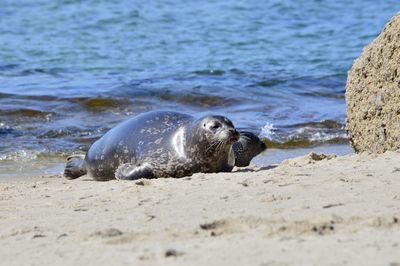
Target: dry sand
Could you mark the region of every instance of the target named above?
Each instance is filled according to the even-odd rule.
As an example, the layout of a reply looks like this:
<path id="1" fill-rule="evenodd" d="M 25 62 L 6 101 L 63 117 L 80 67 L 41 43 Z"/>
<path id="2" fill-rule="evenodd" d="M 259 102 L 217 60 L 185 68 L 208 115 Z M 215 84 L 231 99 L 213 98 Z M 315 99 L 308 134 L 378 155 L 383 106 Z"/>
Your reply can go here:
<path id="1" fill-rule="evenodd" d="M 259 169 L 255 168 L 237 169 L 234 173 L 198 174 L 188 178 L 127 181 L 96 182 L 86 178 L 69 181 L 58 175 L 19 179 L 15 178 L 0 180 L 0 265 L 252 265 L 400 265 L 400 152 L 388 152 L 381 155 L 351 155 L 329 159 L 311 155 L 286 161 L 273 169 Z"/>

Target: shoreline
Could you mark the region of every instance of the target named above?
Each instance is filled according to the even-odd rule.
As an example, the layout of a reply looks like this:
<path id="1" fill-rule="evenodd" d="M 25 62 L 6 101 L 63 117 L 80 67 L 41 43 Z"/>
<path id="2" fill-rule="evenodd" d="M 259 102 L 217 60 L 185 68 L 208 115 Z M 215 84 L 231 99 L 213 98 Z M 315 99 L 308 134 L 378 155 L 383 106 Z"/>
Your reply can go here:
<path id="1" fill-rule="evenodd" d="M 62 174 L 65 166 L 66 157 L 60 156 L 48 155 L 44 156 L 30 155 L 31 157 L 23 158 L 25 157 L 18 157 L 11 160 L 0 160 L 0 181 L 16 178 L 18 180 L 25 178 L 38 177 L 47 174 L 53 175 Z M 335 154 L 339 156 L 354 153 L 350 145 L 351 144 L 325 144 L 321 145 L 308 147 L 301 147 L 290 149 L 283 149 L 269 148 L 263 153 L 258 155 L 252 160 L 252 164 L 262 167 L 265 166 L 280 164 L 283 160 L 305 155 L 311 152 Z"/>
<path id="2" fill-rule="evenodd" d="M 400 265 L 400 257 L 397 252 L 400 245 L 400 169 L 398 164 L 400 156 L 399 152 L 385 152 L 381 155 L 353 154 L 334 158 L 308 155 L 284 161 L 276 167 L 256 167 L 240 168 L 231 173 L 199 174 L 179 179 L 172 178 L 131 181 L 119 181 L 97 182 L 84 178 L 70 181 L 53 174 L 32 178 L 2 180 L 0 184 L 1 195 L 0 222 L 0 256 L 6 265 L 42 265 L 49 261 L 54 265 L 72 265 L 77 263 L 91 265 L 126 265 L 130 264 L 147 265 L 205 265 L 291 265 L 295 264 L 320 265 L 344 264 L 373 265 Z"/>

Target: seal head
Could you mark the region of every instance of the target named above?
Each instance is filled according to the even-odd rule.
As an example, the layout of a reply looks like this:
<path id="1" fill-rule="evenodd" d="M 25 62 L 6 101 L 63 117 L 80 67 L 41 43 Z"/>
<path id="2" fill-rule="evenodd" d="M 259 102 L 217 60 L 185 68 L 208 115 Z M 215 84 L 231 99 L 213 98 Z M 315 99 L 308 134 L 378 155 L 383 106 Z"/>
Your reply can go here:
<path id="1" fill-rule="evenodd" d="M 245 167 L 249 165 L 251 160 L 256 156 L 261 153 L 267 149 L 267 147 L 263 141 L 257 136 L 254 133 L 246 131 L 241 131 L 240 133 L 241 135 L 239 140 L 233 144 L 233 148 L 235 157 L 235 166 L 241 167 Z"/>
<path id="2" fill-rule="evenodd" d="M 186 146 L 187 153 L 194 163 L 200 163 L 201 172 L 210 172 L 231 171 L 234 165 L 234 156 L 232 148 L 233 143 L 239 140 L 240 134 L 235 128 L 232 122 L 224 116 L 206 116 L 194 122 L 188 130 L 189 131 Z"/>

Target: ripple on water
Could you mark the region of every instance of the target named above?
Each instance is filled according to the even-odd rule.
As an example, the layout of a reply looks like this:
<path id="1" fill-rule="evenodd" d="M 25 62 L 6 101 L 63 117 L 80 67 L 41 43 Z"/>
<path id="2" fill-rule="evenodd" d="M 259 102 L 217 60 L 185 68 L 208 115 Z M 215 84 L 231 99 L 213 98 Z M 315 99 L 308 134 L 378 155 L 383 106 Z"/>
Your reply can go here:
<path id="1" fill-rule="evenodd" d="M 264 80 L 256 83 L 256 85 L 264 87 L 271 87 L 275 86 L 279 84 L 282 84 L 286 82 L 286 80 L 276 79 L 267 79 L 269 80 Z"/>
<path id="2" fill-rule="evenodd" d="M 53 112 L 50 112 L 33 109 L 25 108 L 21 108 L 23 109 L 7 110 L 0 110 L 0 115 L 3 116 L 22 117 L 41 118 L 45 118 L 54 114 Z"/>
<path id="3" fill-rule="evenodd" d="M 121 108 L 126 107 L 131 105 L 131 102 L 127 99 L 114 98 L 106 97 L 97 97 L 93 98 L 72 98 L 64 99 L 69 102 L 78 104 L 82 107 L 88 110 L 98 111 L 99 110 L 106 110 L 116 108 Z"/>
<path id="4" fill-rule="evenodd" d="M 23 134 L 19 131 L 12 128 L 5 127 L 5 128 L 0 127 L 0 135 L 4 135 L 3 136 L 7 135 L 15 137 L 20 136 Z M 0 125 L 1 127 L 1 123 Z"/>
<path id="5" fill-rule="evenodd" d="M 226 107 L 234 105 L 240 102 L 233 98 L 224 97 L 215 95 L 209 95 L 197 93 L 183 94 L 167 92 L 168 93 L 162 93 L 158 95 L 159 99 L 165 101 L 172 102 L 176 102 L 185 105 L 196 107 L 206 108 L 211 107 Z"/>
<path id="6" fill-rule="evenodd" d="M 193 71 L 192 73 L 197 75 L 214 76 L 223 76 L 225 73 L 225 71 L 221 69 L 207 69 L 203 70 Z"/>

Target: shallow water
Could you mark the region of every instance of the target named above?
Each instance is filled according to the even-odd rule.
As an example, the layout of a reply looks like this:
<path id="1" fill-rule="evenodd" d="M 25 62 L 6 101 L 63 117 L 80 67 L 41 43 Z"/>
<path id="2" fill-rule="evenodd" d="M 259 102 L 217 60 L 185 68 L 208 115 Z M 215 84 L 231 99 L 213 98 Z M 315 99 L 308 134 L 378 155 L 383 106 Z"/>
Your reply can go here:
<path id="1" fill-rule="evenodd" d="M 171 109 L 199 116 L 209 113 L 223 114 L 231 118 L 237 127 L 254 131 L 261 135 L 270 147 L 279 149 L 296 148 L 324 147 L 328 144 L 348 146 L 343 127 L 345 116 L 344 88 L 347 71 L 364 46 L 377 36 L 387 21 L 399 8 L 399 1 L 302 1 L 169 1 L 84 1 L 73 0 L 57 1 L 6 1 L 0 4 L 0 160 L 4 163 L 38 160 L 49 155 L 60 158 L 78 149 L 86 150 L 92 142 L 117 123 L 135 114 L 154 109 Z"/>

